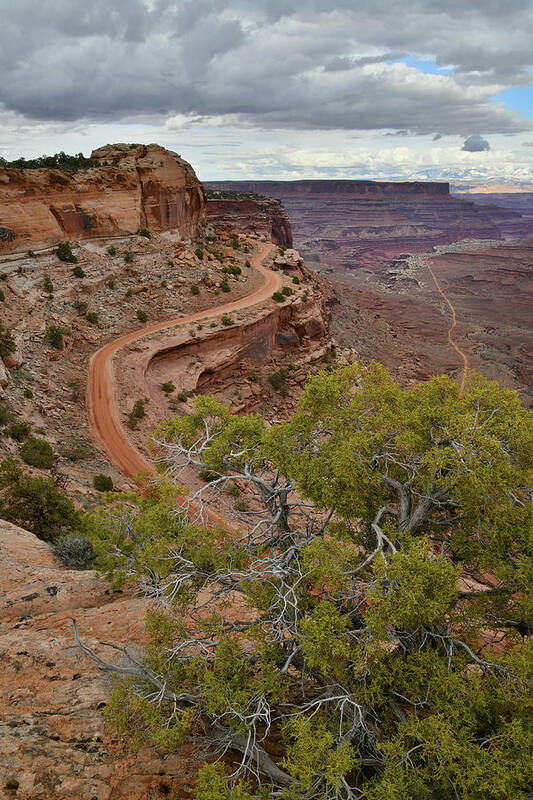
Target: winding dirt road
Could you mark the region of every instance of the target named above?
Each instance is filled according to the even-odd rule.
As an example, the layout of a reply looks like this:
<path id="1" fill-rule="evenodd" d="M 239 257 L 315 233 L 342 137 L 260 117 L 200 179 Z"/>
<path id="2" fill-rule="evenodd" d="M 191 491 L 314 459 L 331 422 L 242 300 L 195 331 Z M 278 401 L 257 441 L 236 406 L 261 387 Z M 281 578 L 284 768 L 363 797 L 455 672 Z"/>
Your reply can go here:
<path id="1" fill-rule="evenodd" d="M 453 338 L 453 332 L 456 327 L 457 323 L 456 311 L 451 301 L 446 293 L 441 286 L 428 259 L 423 259 L 424 263 L 428 270 L 438 291 L 446 302 L 450 310 L 452 321 L 447 333 L 448 342 L 462 359 L 463 367 L 460 385 L 460 396 L 463 396 L 467 372 L 469 368 L 469 360 L 467 355 L 458 345 Z"/>
<path id="2" fill-rule="evenodd" d="M 153 467 L 131 442 L 121 421 L 121 413 L 118 405 L 114 369 L 114 356 L 122 347 L 146 336 L 177 326 L 187 326 L 192 322 L 214 318 L 226 313 L 247 308 L 264 302 L 283 285 L 280 275 L 262 266 L 262 262 L 270 249 L 271 245 L 267 243 L 262 245 L 259 253 L 251 259 L 252 266 L 264 275 L 265 281 L 261 288 L 250 295 L 234 301 L 183 317 L 166 320 L 129 333 L 109 343 L 93 354 L 89 366 L 87 393 L 87 400 L 90 426 L 94 437 L 114 465 L 125 476 L 135 482 L 139 473 L 154 473 Z"/>

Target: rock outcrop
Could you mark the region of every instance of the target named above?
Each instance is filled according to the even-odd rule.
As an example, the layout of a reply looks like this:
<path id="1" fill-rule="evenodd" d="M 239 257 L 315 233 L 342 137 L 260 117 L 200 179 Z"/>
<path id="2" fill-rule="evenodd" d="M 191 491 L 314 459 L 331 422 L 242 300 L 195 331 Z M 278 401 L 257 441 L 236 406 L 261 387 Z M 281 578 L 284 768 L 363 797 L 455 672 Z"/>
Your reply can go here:
<path id="1" fill-rule="evenodd" d="M 279 246 L 292 247 L 293 242 L 291 226 L 288 216 L 280 200 L 268 197 L 263 197 L 250 193 L 245 195 L 237 193 L 233 196 L 229 193 L 219 192 L 214 190 L 208 195 L 207 206 L 207 220 L 215 229 L 226 230 L 233 230 L 245 233 L 257 232 Z"/>
<path id="2" fill-rule="evenodd" d="M 105 146 L 93 152 L 92 158 L 100 162 L 102 166 L 79 171 L 72 175 L 60 170 L 48 169 L 0 169 L 0 254 L 44 248 L 65 239 L 87 239 L 131 234 L 144 227 L 159 231 L 175 231 L 180 237 L 193 238 L 199 233 L 205 217 L 205 197 L 203 189 L 191 166 L 178 155 L 157 145 L 138 145 L 119 144 Z"/>

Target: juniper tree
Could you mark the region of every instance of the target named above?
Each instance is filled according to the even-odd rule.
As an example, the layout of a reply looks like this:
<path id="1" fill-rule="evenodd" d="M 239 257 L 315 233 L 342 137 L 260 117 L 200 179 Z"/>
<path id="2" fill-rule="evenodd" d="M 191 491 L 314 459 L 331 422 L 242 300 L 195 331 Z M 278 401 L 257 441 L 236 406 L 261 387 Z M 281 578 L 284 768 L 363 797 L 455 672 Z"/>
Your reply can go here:
<path id="1" fill-rule="evenodd" d="M 516 394 L 472 374 L 461 397 L 456 383 L 445 375 L 403 391 L 380 365 L 352 365 L 311 379 L 291 420 L 269 427 L 259 415 L 234 416 L 212 398 L 197 397 L 193 414 L 163 422 L 152 439 L 163 480 L 140 499 L 128 498 L 97 520 L 95 538 L 101 564 L 116 578 L 136 577 L 150 601 L 147 621 L 149 640 L 143 660 L 128 656 L 120 667 L 103 660 L 77 637 L 85 652 L 123 676 L 115 688 L 109 714 L 121 732 L 171 751 L 192 738 L 203 761 L 196 792 L 199 800 L 269 797 L 321 799 L 459 798 L 469 800 L 527 797 L 533 736 L 528 708 L 531 618 L 533 441 L 532 414 L 522 408 Z M 190 467 L 209 474 L 209 482 L 177 503 L 175 485 Z M 237 484 L 239 500 L 227 490 Z"/>

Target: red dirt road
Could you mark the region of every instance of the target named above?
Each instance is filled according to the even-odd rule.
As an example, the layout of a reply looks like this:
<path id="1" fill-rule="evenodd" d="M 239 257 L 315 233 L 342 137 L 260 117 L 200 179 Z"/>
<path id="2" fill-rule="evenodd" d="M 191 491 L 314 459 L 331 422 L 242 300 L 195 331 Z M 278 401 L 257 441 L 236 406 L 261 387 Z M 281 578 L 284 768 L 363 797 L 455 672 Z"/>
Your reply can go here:
<path id="1" fill-rule="evenodd" d="M 146 336 L 178 325 L 185 326 L 196 321 L 218 317 L 225 313 L 250 307 L 266 301 L 282 286 L 282 280 L 279 274 L 271 271 L 262 266 L 262 262 L 271 246 L 267 243 L 262 245 L 260 251 L 251 261 L 253 267 L 264 275 L 265 281 L 262 287 L 247 297 L 183 317 L 175 318 L 154 324 L 125 335 L 109 343 L 92 355 L 89 366 L 87 393 L 87 400 L 90 426 L 94 437 L 118 470 L 125 476 L 134 481 L 139 472 L 154 473 L 153 467 L 131 442 L 121 421 L 121 413 L 118 406 L 113 361 L 115 355 L 120 348 Z"/>
<path id="2" fill-rule="evenodd" d="M 463 361 L 463 367 L 460 385 L 460 396 L 462 397 L 464 390 L 467 371 L 469 368 L 469 360 L 467 355 L 458 345 L 453 338 L 453 332 L 457 324 L 456 312 L 454 307 L 448 296 L 442 288 L 436 276 L 430 263 L 429 259 L 424 259 L 424 263 L 428 270 L 438 291 L 446 302 L 450 310 L 452 321 L 447 333 L 448 342 L 454 349 Z"/>

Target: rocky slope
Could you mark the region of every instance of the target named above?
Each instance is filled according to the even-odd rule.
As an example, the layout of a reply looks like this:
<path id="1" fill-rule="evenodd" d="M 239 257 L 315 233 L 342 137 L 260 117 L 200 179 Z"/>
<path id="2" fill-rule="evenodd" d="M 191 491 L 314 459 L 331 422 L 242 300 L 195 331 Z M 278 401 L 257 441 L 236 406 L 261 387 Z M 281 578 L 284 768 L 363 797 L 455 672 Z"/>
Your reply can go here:
<path id="1" fill-rule="evenodd" d="M 205 198 L 203 188 L 190 165 L 176 154 L 157 145 L 136 145 L 118 144 L 106 146 L 94 151 L 91 157 L 101 162 L 103 166 L 79 171 L 72 175 L 59 170 L 37 169 L 0 169 L 0 253 L 19 252 L 44 248 L 65 239 L 90 239 L 131 234 L 145 227 L 155 231 L 171 231 L 180 237 L 193 238 L 199 234 L 205 215 Z"/>
<path id="2" fill-rule="evenodd" d="M 210 190 L 207 195 L 207 220 L 214 227 L 218 229 L 251 233 L 256 232 L 264 235 L 275 244 L 291 248 L 293 244 L 292 230 L 288 216 L 281 202 L 276 199 L 250 193 L 229 192 Z"/>

